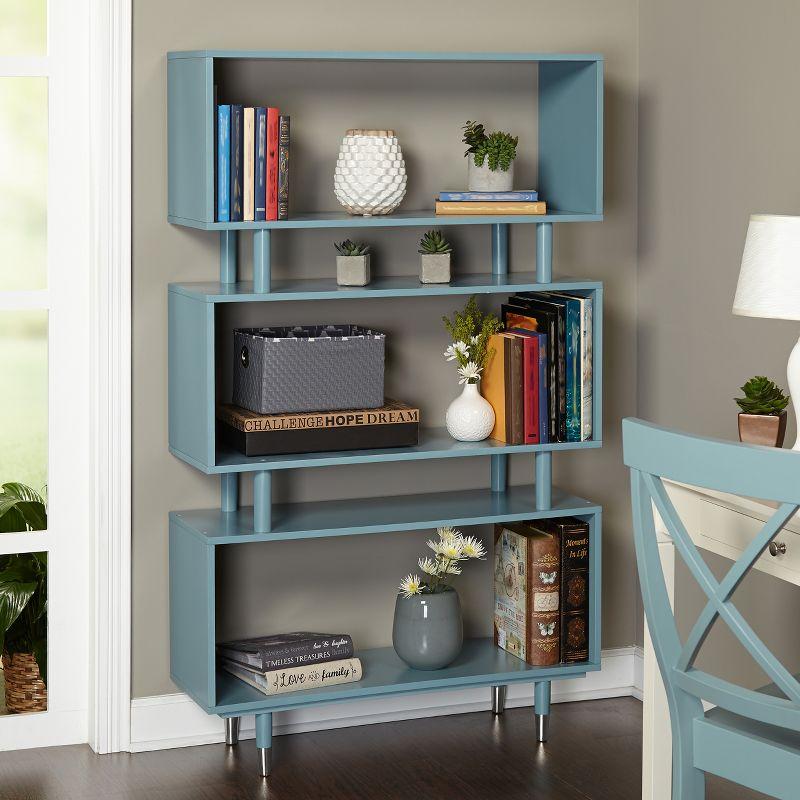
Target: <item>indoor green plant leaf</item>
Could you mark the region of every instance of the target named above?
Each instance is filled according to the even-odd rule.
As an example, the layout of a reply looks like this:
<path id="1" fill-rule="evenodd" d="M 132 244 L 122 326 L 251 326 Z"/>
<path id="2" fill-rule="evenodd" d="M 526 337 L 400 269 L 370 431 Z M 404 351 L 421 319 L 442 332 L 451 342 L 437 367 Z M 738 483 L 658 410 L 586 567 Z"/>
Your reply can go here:
<path id="1" fill-rule="evenodd" d="M 12 578 L 7 578 L 4 573 L 0 573 L 0 652 L 5 651 L 5 637 L 8 631 L 14 623 L 18 619 L 38 588 L 38 582 L 22 583 Z"/>
<path id="2" fill-rule="evenodd" d="M 32 488 L 20 483 L 9 482 L 2 485 L 0 496 L 0 533 L 30 530 L 45 530 L 47 525 L 47 516 L 44 498 Z"/>

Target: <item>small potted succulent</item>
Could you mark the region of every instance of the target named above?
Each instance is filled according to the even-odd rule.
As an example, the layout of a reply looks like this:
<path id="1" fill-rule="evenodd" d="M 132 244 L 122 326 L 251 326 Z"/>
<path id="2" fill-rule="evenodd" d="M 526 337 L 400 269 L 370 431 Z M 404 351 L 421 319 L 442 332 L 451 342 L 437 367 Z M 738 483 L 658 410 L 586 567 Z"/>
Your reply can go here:
<path id="1" fill-rule="evenodd" d="M 337 252 L 337 284 L 341 286 L 364 286 L 370 282 L 370 246 L 362 242 L 355 242 L 348 239 L 334 244 Z"/>
<path id="2" fill-rule="evenodd" d="M 746 382 L 741 388 L 745 396 L 734 400 L 741 409 L 738 416 L 739 441 L 766 446 L 782 447 L 785 435 L 787 416 L 786 407 L 790 400 L 774 382 L 763 376 L 755 376 Z"/>
<path id="3" fill-rule="evenodd" d="M 468 190 L 473 191 L 511 191 L 513 187 L 513 171 L 517 150 L 518 138 L 506 132 L 497 131 L 487 134 L 482 124 L 468 120 L 463 127 L 464 133 L 462 141 L 468 146 L 465 154 L 468 158 Z"/>
<path id="4" fill-rule="evenodd" d="M 393 646 L 399 657 L 414 669 L 429 670 L 443 668 L 457 658 L 463 646 L 463 626 L 459 596 L 451 584 L 453 578 L 461 574 L 464 562 L 474 559 L 484 559 L 486 554 L 483 542 L 471 536 L 465 536 L 449 526 L 437 529 L 438 538 L 427 541 L 427 546 L 433 551 L 433 557 L 419 557 L 418 565 L 425 578 L 410 573 L 401 582 L 396 600 L 393 628 Z"/>
<path id="5" fill-rule="evenodd" d="M 420 282 L 425 283 L 449 283 L 451 279 L 451 263 L 452 247 L 440 230 L 432 229 L 424 234 L 420 240 L 418 251 L 421 255 L 421 261 Z"/>

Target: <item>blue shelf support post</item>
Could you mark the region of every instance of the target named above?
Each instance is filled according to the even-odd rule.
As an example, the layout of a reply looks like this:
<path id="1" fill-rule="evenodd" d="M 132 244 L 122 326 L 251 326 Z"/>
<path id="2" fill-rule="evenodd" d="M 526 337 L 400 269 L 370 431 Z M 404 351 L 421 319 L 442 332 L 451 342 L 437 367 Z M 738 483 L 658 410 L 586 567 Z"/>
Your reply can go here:
<path id="1" fill-rule="evenodd" d="M 254 283 L 254 291 L 257 293 L 269 293 L 271 290 L 271 234 L 270 230 L 263 229 L 254 231 L 254 239 L 253 243 L 254 251 L 253 265 Z"/>
<path id="2" fill-rule="evenodd" d="M 496 276 L 505 276 L 508 272 L 508 253 L 509 225 L 505 223 L 491 225 L 492 259 L 492 273 Z"/>
<path id="3" fill-rule="evenodd" d="M 536 264 L 537 281 L 540 283 L 548 283 L 552 282 L 553 233 L 552 227 L 552 223 L 547 222 L 536 224 L 536 247 L 537 251 Z"/>
<path id="4" fill-rule="evenodd" d="M 272 720 L 272 713 L 255 714 L 256 740 L 256 745 L 259 751 L 260 759 L 260 773 L 262 777 L 267 777 L 271 769 Z"/>
<path id="5" fill-rule="evenodd" d="M 491 488 L 492 492 L 505 492 L 507 487 L 507 470 L 508 458 L 507 454 L 495 454 L 491 456 Z"/>
<path id="6" fill-rule="evenodd" d="M 237 281 L 237 230 L 224 230 L 220 232 L 220 283 L 225 284 L 235 284 Z"/>
<path id="7" fill-rule="evenodd" d="M 534 456 L 535 460 L 535 483 L 536 505 L 537 510 L 547 510 L 551 508 L 552 466 L 552 453 L 539 453 Z"/>
<path id="8" fill-rule="evenodd" d="M 272 494 L 271 488 L 272 478 L 272 473 L 268 470 L 255 472 L 253 486 L 254 518 L 254 531 L 257 533 L 265 533 L 271 531 L 271 516 Z"/>
<path id="9" fill-rule="evenodd" d="M 548 725 L 550 709 L 551 693 L 551 681 L 542 681 L 534 683 L 534 705 L 537 742 L 546 742 L 548 734 Z"/>
<path id="10" fill-rule="evenodd" d="M 226 512 L 235 512 L 238 508 L 238 473 L 224 473 L 220 475 L 221 481 L 221 511 Z"/>

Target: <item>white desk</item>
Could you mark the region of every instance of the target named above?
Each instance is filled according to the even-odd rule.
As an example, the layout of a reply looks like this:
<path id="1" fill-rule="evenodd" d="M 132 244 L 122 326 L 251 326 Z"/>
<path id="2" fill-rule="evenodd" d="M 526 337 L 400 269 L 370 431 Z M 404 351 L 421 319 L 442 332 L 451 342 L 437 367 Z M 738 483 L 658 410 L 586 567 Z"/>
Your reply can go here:
<path id="1" fill-rule="evenodd" d="M 706 490 L 698 490 L 665 481 L 669 495 L 696 546 L 735 560 L 775 510 L 769 504 Z M 643 723 L 643 771 L 642 800 L 670 800 L 672 767 L 670 717 L 665 694 L 648 631 L 645 625 Z M 767 550 L 755 564 L 755 568 L 800 587 L 800 512 L 774 540 L 786 544 L 786 553 L 772 557 Z M 656 512 L 656 523 L 661 561 L 670 598 L 674 605 L 675 552 L 672 541 Z"/>

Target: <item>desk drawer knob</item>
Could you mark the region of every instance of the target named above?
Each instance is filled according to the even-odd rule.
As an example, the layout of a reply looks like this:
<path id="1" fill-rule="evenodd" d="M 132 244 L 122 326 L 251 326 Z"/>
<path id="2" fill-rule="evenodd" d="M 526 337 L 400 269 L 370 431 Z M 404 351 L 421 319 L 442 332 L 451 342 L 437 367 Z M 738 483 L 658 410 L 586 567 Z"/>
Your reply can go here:
<path id="1" fill-rule="evenodd" d="M 771 556 L 775 557 L 779 555 L 785 554 L 787 550 L 787 545 L 783 542 L 778 541 L 774 541 L 769 543 L 769 552 Z"/>

